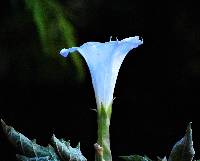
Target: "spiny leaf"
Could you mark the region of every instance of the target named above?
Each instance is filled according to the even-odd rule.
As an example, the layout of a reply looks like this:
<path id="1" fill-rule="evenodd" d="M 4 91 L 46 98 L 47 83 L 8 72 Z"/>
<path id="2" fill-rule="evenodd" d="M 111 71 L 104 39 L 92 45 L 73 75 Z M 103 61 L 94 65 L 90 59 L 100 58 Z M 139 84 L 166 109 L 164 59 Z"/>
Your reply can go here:
<path id="1" fill-rule="evenodd" d="M 51 161 L 50 157 L 46 156 L 48 157 L 39 157 L 29 158 L 25 156 L 17 154 L 16 156 L 19 161 Z"/>
<path id="2" fill-rule="evenodd" d="M 3 130 L 7 137 L 10 141 L 23 155 L 17 155 L 18 160 L 23 161 L 70 161 L 87 161 L 87 160 L 82 154 L 80 150 L 80 144 L 79 142 L 76 148 L 72 148 L 69 141 L 67 142 L 63 139 L 57 139 L 53 134 L 52 141 L 54 146 L 53 148 L 50 144 L 46 147 L 41 146 L 37 144 L 35 139 L 31 140 L 33 141 L 30 140 L 22 134 L 16 131 L 13 127 L 6 125 L 4 121 L 2 119 L 1 121 L 3 129 Z"/>
<path id="3" fill-rule="evenodd" d="M 151 161 L 151 159 L 149 159 L 149 158 L 145 156 L 146 157 L 139 156 L 141 155 L 131 155 L 129 156 L 120 156 L 120 158 L 124 159 L 126 161 Z"/>
<path id="4" fill-rule="evenodd" d="M 191 123 L 190 122 L 187 128 L 185 136 L 179 141 L 175 144 L 171 152 L 169 157 L 169 161 L 192 161 L 195 153 L 193 146 L 192 135 Z"/>
<path id="5" fill-rule="evenodd" d="M 144 158 L 148 160 L 149 161 L 153 161 L 146 155 L 144 155 Z"/>
<path id="6" fill-rule="evenodd" d="M 167 161 L 166 155 L 164 158 L 157 157 L 158 161 Z"/>
<path id="7" fill-rule="evenodd" d="M 6 125 L 4 121 L 2 119 L 1 121 L 3 129 L 3 130 L 5 134 L 9 140 L 21 153 L 27 157 L 30 157 L 30 159 L 28 159 L 32 161 L 35 158 L 42 158 L 49 157 L 51 161 L 60 161 L 59 158 L 53 148 L 49 145 L 48 147 L 44 147 L 37 144 L 36 144 L 35 140 L 32 141 L 30 140 L 22 134 L 16 131 L 13 127 Z M 19 159 L 20 157 L 22 161 L 24 158 L 23 156 L 19 156 Z"/>
<path id="8" fill-rule="evenodd" d="M 62 159 L 62 160 L 79 161 L 87 161 L 87 160 L 82 154 L 80 150 L 80 142 L 76 148 L 71 148 L 69 140 L 67 143 L 64 139 L 60 139 L 60 140 L 55 137 L 55 135 L 53 135 L 52 140 L 54 146 L 59 155 Z"/>

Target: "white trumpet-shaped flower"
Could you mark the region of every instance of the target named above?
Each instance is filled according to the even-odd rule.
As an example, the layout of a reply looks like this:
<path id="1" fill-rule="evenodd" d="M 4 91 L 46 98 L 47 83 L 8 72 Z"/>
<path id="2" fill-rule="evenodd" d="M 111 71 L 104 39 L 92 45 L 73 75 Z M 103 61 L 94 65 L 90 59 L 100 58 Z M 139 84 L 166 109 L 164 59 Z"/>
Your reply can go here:
<path id="1" fill-rule="evenodd" d="M 74 47 L 67 49 L 63 49 L 59 52 L 62 56 L 67 57 L 69 53 L 77 51 L 84 57 L 89 68 L 91 74 L 93 86 L 95 93 L 96 100 L 97 104 L 97 107 L 100 107 L 102 104 L 105 108 L 108 107 L 112 104 L 113 98 L 114 89 L 116 82 L 116 81 L 120 67 L 125 57 L 128 53 L 128 52 L 134 48 L 136 48 L 144 42 L 138 38 L 140 37 L 136 36 L 135 37 L 131 37 L 124 39 L 120 41 L 116 40 L 117 41 L 111 41 L 103 43 L 97 42 L 88 42 L 79 47 Z"/>

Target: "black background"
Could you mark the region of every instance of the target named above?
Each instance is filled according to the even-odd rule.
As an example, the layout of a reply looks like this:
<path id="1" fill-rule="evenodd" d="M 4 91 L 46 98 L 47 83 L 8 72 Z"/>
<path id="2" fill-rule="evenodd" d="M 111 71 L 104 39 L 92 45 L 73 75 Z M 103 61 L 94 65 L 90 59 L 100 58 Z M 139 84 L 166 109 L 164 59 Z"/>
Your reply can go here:
<path id="1" fill-rule="evenodd" d="M 192 121 L 194 146 L 198 159 L 200 146 L 199 115 L 198 110 L 200 103 L 200 97 L 199 93 L 200 87 L 200 44 L 200 25 L 198 4 L 186 2 L 163 2 L 128 1 L 82 0 L 64 1 L 59 2 L 66 6 L 70 6 L 75 16 L 70 18 L 76 29 L 78 44 L 90 41 L 98 41 L 102 42 L 109 41 L 110 36 L 117 37 L 121 40 L 126 37 L 140 35 L 145 43 L 127 56 L 120 70 L 114 94 L 116 98 L 113 105 L 113 113 L 111 123 L 111 146 L 114 160 L 120 160 L 117 156 L 132 154 L 146 155 L 155 160 L 157 155 L 162 157 L 169 154 L 172 147 L 184 134 L 188 122 Z M 36 65 L 35 54 L 40 47 L 36 29 L 30 15 L 24 8 L 23 1 L 6 1 L 0 5 L 0 75 L 0 117 L 10 125 L 31 139 L 36 138 L 39 144 L 47 145 L 53 133 L 59 138 L 70 139 L 73 147 L 80 141 L 83 154 L 90 160 L 94 159 L 93 145 L 96 140 L 96 113 L 90 109 L 96 108 L 95 100 L 89 72 L 85 63 L 86 79 L 81 83 L 73 80 L 74 70 L 64 78 L 59 70 L 64 70 L 57 62 L 50 60 L 42 62 L 44 66 L 49 66 L 49 70 L 44 77 L 40 72 L 40 66 Z M 0 160 L 5 161 L 15 160 L 15 150 L 6 139 L 1 128 L 0 133 Z"/>

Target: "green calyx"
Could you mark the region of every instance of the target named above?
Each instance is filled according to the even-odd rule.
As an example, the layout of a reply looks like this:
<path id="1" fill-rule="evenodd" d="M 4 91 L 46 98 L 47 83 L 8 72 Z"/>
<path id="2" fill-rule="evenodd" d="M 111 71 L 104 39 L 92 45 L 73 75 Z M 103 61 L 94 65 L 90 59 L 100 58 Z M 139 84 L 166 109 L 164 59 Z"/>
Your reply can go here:
<path id="1" fill-rule="evenodd" d="M 110 147 L 110 138 L 109 129 L 111 116 L 112 110 L 112 106 L 106 107 L 105 108 L 102 104 L 97 110 L 97 114 L 98 132 L 98 137 L 97 144 L 95 144 L 96 154 L 96 161 L 112 161 L 112 157 Z"/>

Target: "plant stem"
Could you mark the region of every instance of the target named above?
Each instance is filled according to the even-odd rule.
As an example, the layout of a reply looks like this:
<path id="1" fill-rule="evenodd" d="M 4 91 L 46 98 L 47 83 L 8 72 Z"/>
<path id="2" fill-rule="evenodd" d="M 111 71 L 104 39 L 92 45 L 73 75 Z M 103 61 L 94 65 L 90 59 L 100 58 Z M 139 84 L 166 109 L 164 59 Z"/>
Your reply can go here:
<path id="1" fill-rule="evenodd" d="M 96 150 L 96 161 L 112 161 L 112 157 L 110 147 L 110 136 L 109 131 L 110 121 L 112 110 L 112 106 L 106 107 L 102 106 L 97 109 L 97 114 L 98 132 L 98 138 L 97 143 L 95 148 Z"/>

